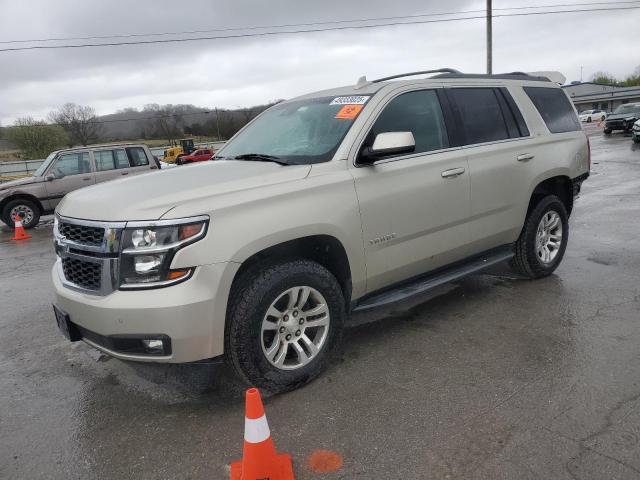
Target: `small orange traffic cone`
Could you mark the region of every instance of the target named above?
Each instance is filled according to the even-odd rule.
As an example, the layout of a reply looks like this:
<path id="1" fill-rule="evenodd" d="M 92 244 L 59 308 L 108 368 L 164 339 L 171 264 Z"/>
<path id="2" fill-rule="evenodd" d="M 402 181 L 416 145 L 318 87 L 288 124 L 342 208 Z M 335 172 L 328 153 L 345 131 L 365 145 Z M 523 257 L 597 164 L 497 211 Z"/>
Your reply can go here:
<path id="1" fill-rule="evenodd" d="M 251 388 L 246 391 L 245 424 L 243 455 L 242 460 L 231 463 L 231 480 L 294 480 L 292 461 L 289 454 L 277 454 L 270 432 L 260 395 L 259 390 L 255 388 Z"/>
<path id="2" fill-rule="evenodd" d="M 14 236 L 10 240 L 24 240 L 32 238 L 32 236 L 26 233 L 24 228 L 22 224 L 22 215 L 18 214 L 15 221 L 15 229 Z"/>

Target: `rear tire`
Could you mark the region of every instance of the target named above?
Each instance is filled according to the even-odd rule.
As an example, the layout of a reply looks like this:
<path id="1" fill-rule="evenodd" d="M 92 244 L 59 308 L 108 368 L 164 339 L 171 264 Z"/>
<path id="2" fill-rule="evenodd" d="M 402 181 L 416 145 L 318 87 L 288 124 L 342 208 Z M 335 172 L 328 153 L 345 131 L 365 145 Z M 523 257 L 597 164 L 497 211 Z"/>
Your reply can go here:
<path id="1" fill-rule="evenodd" d="M 38 224 L 41 213 L 39 206 L 31 200 L 19 198 L 8 202 L 2 210 L 2 221 L 9 227 L 14 228 L 16 214 L 21 213 L 23 214 L 23 227 L 26 229 L 30 229 L 34 227 Z"/>
<path id="2" fill-rule="evenodd" d="M 321 373 L 340 341 L 346 312 L 343 293 L 335 277 L 325 268 L 318 263 L 306 260 L 292 260 L 276 264 L 263 263 L 244 272 L 234 283 L 227 311 L 227 323 L 225 331 L 225 356 L 227 361 L 246 383 L 277 393 L 295 389 L 311 381 Z"/>
<path id="3" fill-rule="evenodd" d="M 529 212 L 519 238 L 515 244 L 515 255 L 511 262 L 511 266 L 516 272 L 532 279 L 540 278 L 550 275 L 561 262 L 567 246 L 569 230 L 567 211 L 562 201 L 555 195 L 545 197 Z"/>

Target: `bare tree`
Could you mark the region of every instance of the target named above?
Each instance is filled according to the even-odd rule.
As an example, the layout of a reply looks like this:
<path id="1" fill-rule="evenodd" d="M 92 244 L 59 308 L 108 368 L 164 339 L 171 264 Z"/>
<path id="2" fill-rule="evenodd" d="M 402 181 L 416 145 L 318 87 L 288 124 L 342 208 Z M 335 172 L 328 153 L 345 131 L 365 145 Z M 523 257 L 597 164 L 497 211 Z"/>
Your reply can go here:
<path id="1" fill-rule="evenodd" d="M 244 118 L 244 124 L 247 124 L 253 118 L 254 114 L 254 109 L 252 108 L 245 108 L 241 110 L 242 115 Z"/>
<path id="2" fill-rule="evenodd" d="M 72 103 L 67 103 L 55 111 L 53 111 L 48 115 L 51 122 L 61 125 L 67 131 L 71 145 L 80 144 L 85 146 L 99 138 L 100 134 L 100 124 L 93 108 L 88 106 L 83 106 Z"/>
<path id="3" fill-rule="evenodd" d="M 151 114 L 150 127 L 155 137 L 165 138 L 170 142 L 182 135 L 183 127 L 183 111 L 179 108 L 172 105 L 167 105 L 161 106 L 157 104 L 149 104 L 144 107 L 143 112 Z"/>

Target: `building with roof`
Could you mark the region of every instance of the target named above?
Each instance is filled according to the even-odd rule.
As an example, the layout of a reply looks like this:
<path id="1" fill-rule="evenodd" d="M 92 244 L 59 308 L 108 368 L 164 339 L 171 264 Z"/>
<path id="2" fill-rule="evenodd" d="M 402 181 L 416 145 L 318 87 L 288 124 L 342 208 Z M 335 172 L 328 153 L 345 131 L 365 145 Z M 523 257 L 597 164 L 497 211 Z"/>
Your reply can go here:
<path id="1" fill-rule="evenodd" d="M 628 87 L 622 87 L 611 85 L 600 84 L 592 82 L 585 82 L 583 83 L 574 83 L 563 87 L 574 103 L 578 112 L 593 109 L 601 109 L 608 112 L 612 111 L 621 104 L 640 102 L 640 86 Z"/>

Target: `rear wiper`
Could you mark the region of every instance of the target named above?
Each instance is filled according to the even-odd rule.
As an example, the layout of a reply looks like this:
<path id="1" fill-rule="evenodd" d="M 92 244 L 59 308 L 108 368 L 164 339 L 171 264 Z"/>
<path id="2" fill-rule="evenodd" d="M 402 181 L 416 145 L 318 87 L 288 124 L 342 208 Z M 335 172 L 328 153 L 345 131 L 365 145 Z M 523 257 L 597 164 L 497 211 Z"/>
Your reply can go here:
<path id="1" fill-rule="evenodd" d="M 244 154 L 235 156 L 234 159 L 239 160 L 248 160 L 265 161 L 269 161 L 277 163 L 283 165 L 288 165 L 288 163 L 276 156 L 266 154 L 254 153 Z"/>

